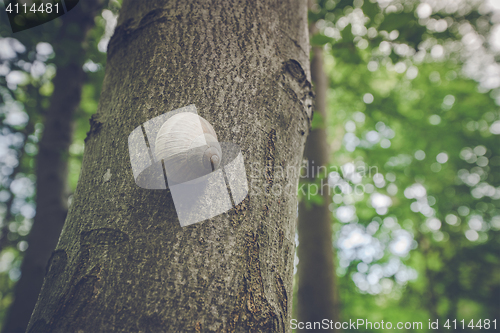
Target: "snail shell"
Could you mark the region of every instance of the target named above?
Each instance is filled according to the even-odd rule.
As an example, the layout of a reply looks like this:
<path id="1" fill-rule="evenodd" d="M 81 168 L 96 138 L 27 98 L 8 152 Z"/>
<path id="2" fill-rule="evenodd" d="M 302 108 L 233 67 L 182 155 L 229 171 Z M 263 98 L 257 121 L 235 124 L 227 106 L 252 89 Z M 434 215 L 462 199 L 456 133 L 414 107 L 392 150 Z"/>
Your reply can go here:
<path id="1" fill-rule="evenodd" d="M 171 117 L 162 125 L 157 134 L 155 146 L 155 156 L 157 161 L 164 161 L 168 181 L 174 183 L 181 183 L 201 177 L 213 171 L 218 168 L 222 159 L 222 152 L 215 131 L 208 121 L 194 113 L 188 112 L 182 112 Z"/>

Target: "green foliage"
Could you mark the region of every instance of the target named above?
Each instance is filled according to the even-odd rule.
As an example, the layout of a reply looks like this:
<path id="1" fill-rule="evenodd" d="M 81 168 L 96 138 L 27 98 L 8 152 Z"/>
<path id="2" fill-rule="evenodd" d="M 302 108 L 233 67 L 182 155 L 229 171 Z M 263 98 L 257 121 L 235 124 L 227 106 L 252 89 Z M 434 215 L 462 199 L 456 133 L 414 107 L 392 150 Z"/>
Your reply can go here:
<path id="1" fill-rule="evenodd" d="M 459 28 L 467 24 L 480 33 L 487 34 L 491 27 L 491 12 L 480 15 L 472 5 L 460 12 L 438 11 L 423 19 L 415 12 L 419 2 L 391 2 L 383 8 L 375 1 L 319 1 L 319 6 L 313 7 L 309 16 L 311 22 L 317 22 L 319 33 L 325 36 L 325 66 L 329 79 L 328 116 L 323 125 L 332 143 L 343 142 L 334 149 L 331 159 L 337 167 L 330 177 L 332 185 L 344 189 L 333 196 L 332 209 L 337 250 L 341 320 L 364 318 L 373 321 L 408 322 L 421 321 L 424 330 L 407 330 L 411 332 L 428 331 L 428 319 L 494 319 L 500 312 L 498 300 L 500 296 L 500 151 L 496 126 L 500 120 L 499 106 L 495 100 L 499 89 L 489 92 L 478 88 L 478 83 L 464 76 L 461 71 L 468 51 L 463 48 L 446 49 L 443 57 L 430 56 L 430 45 L 447 45 L 463 38 Z M 447 29 L 439 32 L 426 27 L 429 20 L 447 20 Z M 382 330 L 359 330 L 363 332 L 378 332 Z"/>
<path id="2" fill-rule="evenodd" d="M 310 42 L 311 45 L 314 46 L 320 46 L 324 45 L 333 41 L 333 39 L 322 34 L 318 33 L 311 37 Z"/>

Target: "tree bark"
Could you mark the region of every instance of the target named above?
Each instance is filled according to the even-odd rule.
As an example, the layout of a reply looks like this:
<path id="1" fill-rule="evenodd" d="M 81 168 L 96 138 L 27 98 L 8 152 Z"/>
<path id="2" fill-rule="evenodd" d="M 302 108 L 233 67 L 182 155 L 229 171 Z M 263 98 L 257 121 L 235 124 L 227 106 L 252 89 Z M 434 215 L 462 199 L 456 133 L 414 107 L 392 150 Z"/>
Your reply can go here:
<path id="1" fill-rule="evenodd" d="M 328 86 L 327 78 L 323 68 L 323 51 L 321 47 L 313 47 L 312 51 L 313 55 L 311 61 L 311 74 L 315 95 L 315 116 L 320 116 L 323 120 L 323 126 L 312 130 L 307 140 L 304 155 L 308 162 L 307 166 L 308 170 L 307 177 L 311 185 L 319 175 L 325 177 L 318 183 L 323 202 L 320 204 L 301 202 L 299 206 L 298 232 L 299 244 L 297 249 L 299 261 L 298 266 L 298 286 L 297 295 L 298 299 L 297 312 L 298 321 L 305 322 L 320 322 L 324 319 L 336 321 L 337 317 L 336 293 L 333 240 L 331 227 L 332 219 L 332 213 L 329 209 L 329 205 L 332 201 L 329 192 L 326 170 L 329 158 L 329 152 L 325 128 L 326 124 L 326 94 Z M 323 331 L 335 332 L 335 329 Z M 312 26 L 311 32 L 315 31 Z"/>
<path id="2" fill-rule="evenodd" d="M 289 332 L 295 225 L 297 209 L 298 172 L 281 172 L 288 169 L 298 171 L 310 123 L 311 111 L 306 4 L 303 0 L 273 1 L 140 1 L 124 0 L 117 27 L 109 45 L 106 73 L 97 115 L 92 118 L 85 149 L 81 177 L 56 250 L 53 254 L 38 302 L 30 322 L 30 332 Z M 250 190 L 248 197 L 230 211 L 200 223 L 181 228 L 169 190 L 144 190 L 135 184 L 128 154 L 128 134 L 144 122 L 161 114 L 194 103 L 199 114 L 212 124 L 220 142 L 234 142 L 242 148 Z"/>
<path id="3" fill-rule="evenodd" d="M 80 101 L 82 87 L 86 79 L 82 68 L 84 60 L 83 44 L 86 38 L 87 33 L 94 25 L 94 18 L 103 3 L 99 0 L 88 0 L 61 18 L 62 22 L 60 33 L 55 39 L 54 45 L 56 54 L 57 72 L 53 82 L 54 90 L 44 123 L 44 130 L 39 145 L 36 169 L 36 201 L 37 209 L 32 228 L 28 237 L 29 246 L 25 253 L 21 269 L 21 279 L 17 282 L 14 292 L 14 300 L 9 310 L 3 332 L 10 333 L 25 332 L 43 283 L 46 267 L 52 252 L 55 248 L 67 214 L 67 164 L 68 150 L 72 139 L 73 117 Z"/>

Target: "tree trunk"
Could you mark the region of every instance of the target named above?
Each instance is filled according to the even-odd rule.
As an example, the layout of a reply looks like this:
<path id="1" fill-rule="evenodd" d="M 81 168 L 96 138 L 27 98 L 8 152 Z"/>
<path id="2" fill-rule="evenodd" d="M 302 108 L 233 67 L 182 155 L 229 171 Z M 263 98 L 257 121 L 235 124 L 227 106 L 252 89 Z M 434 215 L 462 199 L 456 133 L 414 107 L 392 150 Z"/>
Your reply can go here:
<path id="1" fill-rule="evenodd" d="M 302 0 L 277 1 L 271 0 L 242 2 L 224 1 L 140 1 L 124 0 L 117 27 L 109 45 L 106 73 L 97 115 L 91 119 L 79 183 L 57 249 L 53 254 L 41 293 L 30 323 L 30 332 L 289 332 L 295 225 L 297 206 L 298 171 L 311 116 L 306 2 Z M 230 211 L 196 224 L 181 228 L 169 190 L 144 190 L 135 184 L 128 153 L 128 137 L 132 130 L 146 121 L 163 113 L 194 103 L 199 114 L 212 124 L 220 142 L 234 142 L 242 148 L 250 190 L 248 197 Z"/>
<path id="2" fill-rule="evenodd" d="M 36 214 L 32 228 L 28 237 L 29 246 L 25 253 L 21 269 L 22 276 L 15 286 L 14 299 L 9 311 L 3 332 L 10 333 L 25 332 L 42 286 L 48 261 L 56 245 L 67 214 L 67 165 L 68 151 L 72 138 L 73 116 L 80 102 L 81 90 L 85 80 L 85 75 L 82 68 L 85 59 L 82 45 L 89 29 L 94 26 L 94 18 L 101 6 L 101 0 L 87 0 L 68 14 L 62 16 L 62 26 L 54 44 L 57 58 L 57 73 L 54 79 L 54 90 L 48 110 L 45 118 L 43 135 L 39 143 L 39 151 L 37 157 L 36 175 L 37 179 Z"/>
<path id="3" fill-rule="evenodd" d="M 331 202 L 327 180 L 326 168 L 328 163 L 329 153 L 325 128 L 326 124 L 326 94 L 328 85 L 326 75 L 323 69 L 323 50 L 319 47 L 313 47 L 312 51 L 313 55 L 311 62 L 311 75 L 315 93 L 315 116 L 320 116 L 323 120 L 323 126 L 312 130 L 307 140 L 304 156 L 308 161 L 308 179 L 312 182 L 305 185 L 312 184 L 317 177 L 321 176 L 326 177 L 321 180 L 318 189 L 323 199 L 321 204 L 301 202 L 299 206 L 298 232 L 299 242 L 297 251 L 299 259 L 298 270 L 298 300 L 297 319 L 301 322 L 320 322 L 324 319 L 336 321 L 337 316 L 335 287 L 336 289 L 335 277 L 333 241 L 331 228 L 332 212 L 328 209 Z M 334 332 L 334 329 L 324 331 Z M 316 189 L 312 186 L 312 191 Z"/>

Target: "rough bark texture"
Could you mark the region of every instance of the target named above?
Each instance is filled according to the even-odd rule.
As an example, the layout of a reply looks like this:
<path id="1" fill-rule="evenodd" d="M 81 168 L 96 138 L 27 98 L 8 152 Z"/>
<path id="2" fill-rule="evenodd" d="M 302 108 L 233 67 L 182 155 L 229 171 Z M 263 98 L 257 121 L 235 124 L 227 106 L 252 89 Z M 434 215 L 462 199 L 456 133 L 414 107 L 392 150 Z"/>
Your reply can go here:
<path id="1" fill-rule="evenodd" d="M 298 233 L 299 237 L 299 245 L 297 249 L 299 259 L 298 270 L 298 304 L 297 317 L 300 322 L 313 322 L 325 319 L 336 321 L 337 317 L 335 286 L 334 253 L 331 228 L 332 214 L 328 207 L 331 202 L 326 177 L 323 181 L 322 191 L 323 203 L 319 205 L 313 203 L 309 206 L 302 202 L 299 206 Z M 328 163 L 329 153 L 325 128 L 321 126 L 311 131 L 306 144 L 304 156 L 308 161 L 308 171 L 309 179 L 313 182 L 320 170 L 322 177 L 324 175 L 326 168 L 320 169 L 321 166 L 326 167 Z M 323 69 L 323 50 L 319 47 L 314 47 L 312 51 L 313 55 L 311 62 L 311 75 L 315 93 L 315 115 L 320 115 L 325 121 L 326 117 L 326 94 L 328 85 L 326 75 Z"/>
<path id="2" fill-rule="evenodd" d="M 80 179 L 57 249 L 52 256 L 42 291 L 30 323 L 30 332 L 290 332 L 289 325 L 297 200 L 298 173 L 280 173 L 280 168 L 299 167 L 311 116 L 306 2 L 301 0 L 217 1 L 140 1 L 124 0 L 114 37 L 109 43 L 107 68 L 98 112 L 91 120 L 91 129 L 88 135 Z M 228 212 L 200 223 L 181 229 L 169 191 L 140 189 L 134 183 L 127 146 L 128 136 L 133 129 L 154 116 L 194 103 L 200 115 L 212 123 L 220 142 L 234 142 L 242 148 L 251 192 L 243 202 Z"/>
<path id="3" fill-rule="evenodd" d="M 85 77 L 82 67 L 84 61 L 82 44 L 85 40 L 88 31 L 94 24 L 94 18 L 101 6 L 101 0 L 87 0 L 73 11 L 63 16 L 59 34 L 56 38 L 57 73 L 54 79 L 54 91 L 45 118 L 43 135 L 39 143 L 39 152 L 37 158 L 36 174 L 37 180 L 37 195 L 36 199 L 37 211 L 28 240 L 29 247 L 25 253 L 21 269 L 22 275 L 15 288 L 14 299 L 9 311 L 3 332 L 8 333 L 25 332 L 42 286 L 48 261 L 56 245 L 67 214 L 67 156 L 72 137 L 73 116 L 80 102 L 81 92 Z"/>

